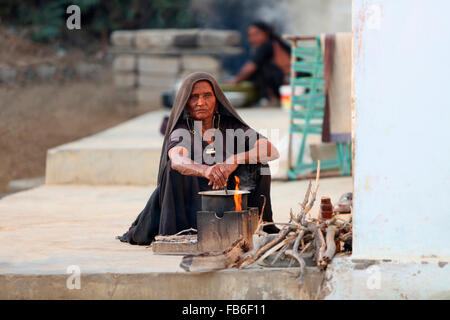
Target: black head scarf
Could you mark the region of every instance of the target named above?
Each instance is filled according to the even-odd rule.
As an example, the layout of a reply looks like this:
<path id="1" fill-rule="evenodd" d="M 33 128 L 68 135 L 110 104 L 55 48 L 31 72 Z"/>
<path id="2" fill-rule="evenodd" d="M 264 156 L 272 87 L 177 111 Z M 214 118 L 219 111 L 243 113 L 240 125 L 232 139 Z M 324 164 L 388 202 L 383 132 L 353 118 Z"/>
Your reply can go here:
<path id="1" fill-rule="evenodd" d="M 255 21 L 249 26 L 253 26 L 259 29 L 267 34 L 272 41 L 277 41 L 280 45 L 286 52 L 290 53 L 291 49 L 289 45 L 275 32 L 273 27 L 267 23 L 262 21 Z"/>
<path id="2" fill-rule="evenodd" d="M 248 126 L 242 119 L 228 100 L 214 77 L 210 74 L 205 72 L 195 72 L 185 78 L 177 94 L 166 128 L 160 161 L 158 176 L 158 186 L 161 182 L 163 172 L 168 160 L 167 148 L 169 137 L 181 116 L 182 116 L 194 85 L 196 82 L 205 80 L 209 81 L 213 88 L 218 106 L 218 112 L 230 115 L 238 120 L 244 125 Z"/>

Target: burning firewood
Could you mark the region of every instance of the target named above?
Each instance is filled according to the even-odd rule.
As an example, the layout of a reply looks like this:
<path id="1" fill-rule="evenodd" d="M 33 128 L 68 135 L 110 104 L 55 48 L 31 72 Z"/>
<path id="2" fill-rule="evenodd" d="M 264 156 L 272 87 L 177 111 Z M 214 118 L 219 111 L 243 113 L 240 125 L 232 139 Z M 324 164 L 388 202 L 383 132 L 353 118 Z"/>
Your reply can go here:
<path id="1" fill-rule="evenodd" d="M 298 280 L 301 285 L 306 265 L 305 259 L 312 259 L 317 267 L 322 270 L 331 262 L 337 251 L 338 247 L 345 248 L 344 244 L 351 240 L 352 234 L 352 228 L 351 221 L 347 222 L 335 217 L 328 220 L 315 219 L 308 216 L 315 203 L 320 177 L 320 161 L 319 161 L 313 190 L 311 181 L 309 182 L 304 199 L 300 206 L 300 211 L 296 216 L 291 209 L 289 222 L 285 223 L 273 222 L 263 222 L 262 218 L 265 202 L 261 211 L 258 226 L 253 236 L 253 247 L 250 252 L 248 246 L 241 242 L 237 242 L 227 251 L 219 255 L 200 255 L 183 258 L 185 269 L 191 271 L 198 270 L 207 271 L 234 267 L 240 269 L 247 268 L 258 263 L 273 265 L 280 259 L 291 259 L 291 263 L 296 261 L 300 269 Z M 279 234 L 268 234 L 263 231 L 264 227 L 271 224 L 281 227 Z"/>

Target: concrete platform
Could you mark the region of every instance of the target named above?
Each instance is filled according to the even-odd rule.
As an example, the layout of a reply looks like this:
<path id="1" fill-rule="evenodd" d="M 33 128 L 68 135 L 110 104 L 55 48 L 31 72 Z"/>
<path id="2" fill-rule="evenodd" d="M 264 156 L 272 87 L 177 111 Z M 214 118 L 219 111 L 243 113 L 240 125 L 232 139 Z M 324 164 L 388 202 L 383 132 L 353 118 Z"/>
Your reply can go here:
<path id="1" fill-rule="evenodd" d="M 3 197 L 0 203 L 0 299 L 31 298 L 35 299 L 84 298 L 213 299 L 287 299 L 314 298 L 324 275 L 314 268 L 308 271 L 310 275 L 303 289 L 298 287 L 295 280 L 298 270 L 271 269 L 238 271 L 230 270 L 206 274 L 189 274 L 179 267 L 181 256 L 156 256 L 149 248 L 121 243 L 113 238 L 124 232 L 142 209 L 154 187 L 124 186 L 81 186 L 44 186 Z M 307 181 L 297 181 L 284 183 L 274 183 L 272 191 L 275 220 L 283 221 L 287 219 L 290 207 L 296 208 L 306 189 Z M 334 199 L 351 187 L 351 178 L 323 179 L 320 189 Z M 82 285 L 80 290 L 70 290 L 66 288 L 67 268 L 73 265 L 80 267 Z"/>

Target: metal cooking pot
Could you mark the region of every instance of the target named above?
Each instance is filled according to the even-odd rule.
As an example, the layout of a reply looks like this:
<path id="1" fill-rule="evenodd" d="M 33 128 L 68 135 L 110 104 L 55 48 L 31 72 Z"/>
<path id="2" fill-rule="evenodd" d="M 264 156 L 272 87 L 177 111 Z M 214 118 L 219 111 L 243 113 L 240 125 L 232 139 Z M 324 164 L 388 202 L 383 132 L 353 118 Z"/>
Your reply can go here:
<path id="1" fill-rule="evenodd" d="M 236 211 L 234 200 L 234 194 L 242 194 L 242 203 L 241 201 L 242 210 L 247 210 L 247 202 L 248 194 L 250 194 L 250 191 L 244 190 L 227 190 L 227 192 L 224 190 L 214 190 L 210 191 L 205 191 L 199 192 L 202 198 L 202 211 L 216 211 L 216 216 L 220 218 L 223 217 L 223 213 L 227 211 Z"/>

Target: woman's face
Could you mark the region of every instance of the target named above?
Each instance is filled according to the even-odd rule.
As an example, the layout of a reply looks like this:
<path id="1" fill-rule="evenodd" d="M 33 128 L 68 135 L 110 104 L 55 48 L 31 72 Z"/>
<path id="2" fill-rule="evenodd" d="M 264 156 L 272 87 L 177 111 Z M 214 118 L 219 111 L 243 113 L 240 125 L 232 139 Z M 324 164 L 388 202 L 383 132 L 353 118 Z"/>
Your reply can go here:
<path id="1" fill-rule="evenodd" d="M 247 34 L 248 40 L 251 45 L 256 48 L 260 46 L 269 39 L 269 37 L 267 33 L 258 28 L 254 26 L 250 26 L 247 30 Z"/>
<path id="2" fill-rule="evenodd" d="M 213 89 L 211 85 L 208 81 L 199 81 L 194 84 L 191 94 L 186 106 L 188 114 L 195 120 L 204 120 L 210 118 L 212 118 L 216 107 L 216 98 Z"/>

